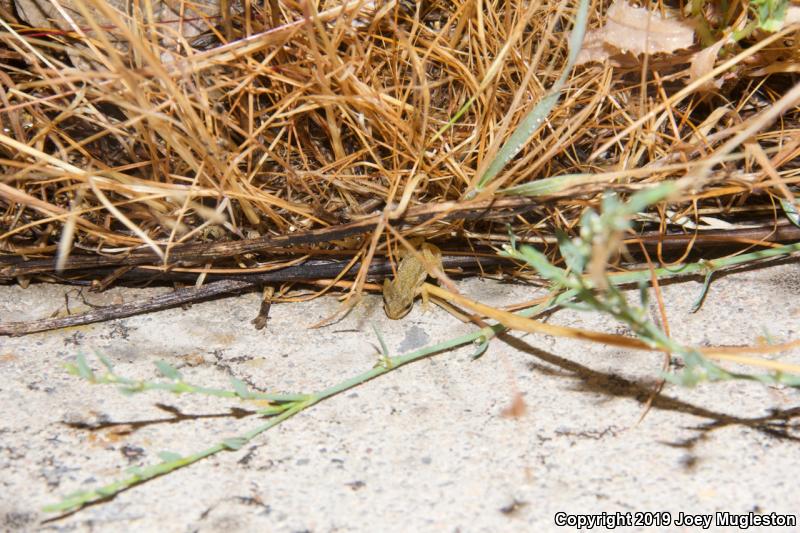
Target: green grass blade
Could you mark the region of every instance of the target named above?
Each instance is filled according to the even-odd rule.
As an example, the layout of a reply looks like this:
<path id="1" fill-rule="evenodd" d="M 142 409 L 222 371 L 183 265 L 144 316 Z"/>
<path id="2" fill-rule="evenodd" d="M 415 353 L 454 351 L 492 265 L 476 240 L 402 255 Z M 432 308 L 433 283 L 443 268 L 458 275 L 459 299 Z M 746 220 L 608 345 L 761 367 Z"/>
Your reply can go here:
<path id="1" fill-rule="evenodd" d="M 489 184 L 522 149 L 533 134 L 544 122 L 559 99 L 561 91 L 573 67 L 584 38 L 587 22 L 589 4 L 588 0 L 580 0 L 573 29 L 569 39 L 569 54 L 567 63 L 561 75 L 552 87 L 550 92 L 540 100 L 538 104 L 526 115 L 497 154 L 479 180 L 474 190 L 467 194 L 467 198 L 473 197 Z"/>

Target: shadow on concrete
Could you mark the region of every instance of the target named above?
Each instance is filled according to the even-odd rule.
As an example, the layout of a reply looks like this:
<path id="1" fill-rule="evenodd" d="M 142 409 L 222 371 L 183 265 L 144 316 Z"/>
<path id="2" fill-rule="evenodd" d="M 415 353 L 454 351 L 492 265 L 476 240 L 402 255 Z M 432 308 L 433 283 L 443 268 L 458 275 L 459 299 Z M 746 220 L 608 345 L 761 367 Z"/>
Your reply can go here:
<path id="1" fill-rule="evenodd" d="M 682 413 L 709 420 L 708 423 L 685 428 L 696 431 L 697 435 L 672 442 L 661 442 L 666 445 L 691 450 L 700 442 L 707 438 L 709 433 L 720 428 L 737 425 L 748 427 L 777 439 L 800 442 L 800 435 L 792 432 L 800 432 L 800 406 L 786 409 L 771 409 L 768 415 L 753 417 L 742 417 L 719 412 L 660 394 L 653 399 L 652 409 L 656 409 Z M 497 338 L 515 349 L 528 354 L 552 366 L 547 366 L 535 361 L 528 364 L 529 370 L 540 372 L 546 375 L 570 378 L 577 381 L 573 389 L 580 392 L 597 393 L 616 397 L 629 398 L 644 404 L 656 388 L 656 380 L 634 381 L 612 373 L 599 372 L 579 363 L 531 346 L 525 340 L 503 333 Z M 688 466 L 694 465 L 690 459 Z"/>
<path id="2" fill-rule="evenodd" d="M 131 421 L 103 421 L 95 423 L 81 422 L 62 422 L 65 426 L 75 429 L 94 431 L 112 428 L 119 428 L 123 430 L 116 433 L 119 435 L 129 435 L 142 428 L 153 425 L 164 424 L 174 424 L 189 420 L 209 419 L 220 418 L 230 418 L 241 419 L 250 416 L 255 415 L 256 411 L 247 410 L 235 407 L 231 407 L 227 413 L 209 414 L 185 414 L 176 407 L 161 403 L 155 403 L 156 407 L 173 415 L 172 417 L 165 418 Z"/>

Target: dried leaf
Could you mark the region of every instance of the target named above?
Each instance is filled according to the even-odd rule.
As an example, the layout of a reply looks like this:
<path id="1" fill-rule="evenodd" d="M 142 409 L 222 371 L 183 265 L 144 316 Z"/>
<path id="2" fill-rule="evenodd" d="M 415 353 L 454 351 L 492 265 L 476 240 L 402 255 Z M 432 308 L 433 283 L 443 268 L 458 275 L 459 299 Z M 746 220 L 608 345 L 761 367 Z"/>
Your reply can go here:
<path id="1" fill-rule="evenodd" d="M 604 40 L 605 28 L 598 30 L 589 30 L 586 34 L 580 51 L 576 63 L 581 64 L 589 62 L 603 62 L 619 52 L 618 50 Z"/>
<path id="2" fill-rule="evenodd" d="M 659 12 L 651 12 L 644 8 L 635 8 L 622 1 L 618 1 L 613 4 L 609 10 L 606 28 L 609 34 L 606 41 L 623 51 L 627 50 L 637 54 L 644 52 L 651 54 L 662 52 L 669 53 L 679 49 L 690 47 L 693 43 L 694 35 L 694 28 L 687 22 L 670 18 L 664 18 Z"/>
<path id="3" fill-rule="evenodd" d="M 602 28 L 588 32 L 584 41 L 584 45 L 576 63 L 580 64 L 592 61 L 601 61 L 611 57 L 611 53 L 603 54 L 609 48 L 621 52 L 631 52 L 637 55 L 644 52 L 651 54 L 660 53 L 670 53 L 676 50 L 690 47 L 694 40 L 694 29 L 690 23 L 670 17 L 664 17 L 661 13 L 631 6 L 622 0 L 618 0 L 608 10 L 606 23 Z"/>
<path id="4" fill-rule="evenodd" d="M 689 69 L 689 83 L 690 83 L 705 76 L 712 71 L 715 65 L 720 50 L 729 40 L 728 36 L 718 41 L 712 45 L 698 52 L 693 55 Z M 719 88 L 722 84 L 722 80 L 718 79 L 710 79 L 700 88 L 704 90 L 709 90 L 715 88 Z"/>

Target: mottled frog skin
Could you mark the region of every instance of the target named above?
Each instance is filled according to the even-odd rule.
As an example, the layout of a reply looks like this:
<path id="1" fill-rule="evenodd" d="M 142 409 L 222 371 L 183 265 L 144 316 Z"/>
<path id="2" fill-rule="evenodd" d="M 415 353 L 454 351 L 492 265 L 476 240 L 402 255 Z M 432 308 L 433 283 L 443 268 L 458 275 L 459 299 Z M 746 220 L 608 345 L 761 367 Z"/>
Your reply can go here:
<path id="1" fill-rule="evenodd" d="M 383 287 L 384 310 L 390 319 L 400 319 L 411 311 L 413 303 L 428 275 L 425 265 L 414 254 L 406 253 L 402 258 L 397 269 L 397 276 L 392 280 L 385 279 Z M 442 270 L 441 252 L 437 247 L 429 243 L 423 243 L 420 247 L 419 252 L 423 257 L 428 265 L 432 265 Z"/>

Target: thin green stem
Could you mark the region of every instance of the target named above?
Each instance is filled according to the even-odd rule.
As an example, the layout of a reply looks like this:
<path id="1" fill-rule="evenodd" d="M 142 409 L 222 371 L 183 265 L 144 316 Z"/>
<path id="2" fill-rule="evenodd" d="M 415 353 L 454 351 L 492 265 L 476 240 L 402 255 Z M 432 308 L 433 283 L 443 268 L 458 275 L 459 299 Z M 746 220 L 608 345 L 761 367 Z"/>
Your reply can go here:
<path id="1" fill-rule="evenodd" d="M 135 470 L 130 476 L 93 490 L 78 493 L 65 497 L 61 502 L 44 507 L 45 512 L 62 512 L 76 509 L 91 503 L 105 499 L 151 479 L 190 465 L 202 459 L 226 450 L 236 450 L 254 438 L 299 413 L 328 398 L 357 386 L 412 362 L 476 341 L 487 342 L 496 335 L 506 329 L 499 323 L 404 355 L 391 357 L 382 364 L 331 387 L 310 395 L 269 395 L 284 398 L 294 398 L 298 400 L 284 404 L 285 410 L 269 418 L 267 422 L 256 427 L 238 437 L 226 440 L 198 453 Z M 138 382 L 142 386 L 141 390 L 170 390 L 174 392 L 197 392 L 208 393 L 213 390 L 215 396 L 238 397 L 235 392 L 193 387 L 191 391 L 166 386 L 179 384 L 159 384 L 164 386 Z M 575 296 L 569 291 L 553 298 L 550 302 L 521 311 L 519 315 L 532 317 Z M 112 381 L 104 381 L 100 378 L 95 383 L 116 383 L 133 382 L 122 378 Z"/>
<path id="2" fill-rule="evenodd" d="M 117 384 L 123 386 L 123 392 L 130 393 L 144 392 L 150 390 L 161 390 L 181 394 L 197 394 L 227 398 L 238 398 L 250 400 L 264 400 L 277 403 L 285 403 L 301 401 L 306 399 L 307 395 L 289 394 L 261 393 L 249 391 L 244 395 L 240 392 L 222 389 L 209 388 L 195 385 L 182 381 L 168 382 L 150 382 L 125 378 L 112 373 L 108 373 L 93 380 L 97 384 Z"/>
<path id="3" fill-rule="evenodd" d="M 281 404 L 268 414 L 268 420 L 240 436 L 225 440 L 197 453 L 134 470 L 130 476 L 93 490 L 67 496 L 61 502 L 43 508 L 48 512 L 62 512 L 75 509 L 107 498 L 153 478 L 193 464 L 205 458 L 223 451 L 237 450 L 256 437 L 297 414 L 326 399 L 388 373 L 400 367 L 463 345 L 478 342 L 483 346 L 496 336 L 508 329 L 501 324 L 494 324 L 477 330 L 404 355 L 389 357 L 379 365 L 330 387 L 310 395 L 300 394 L 291 395 L 248 393 L 247 399 L 263 399 Z M 659 279 L 690 275 L 764 259 L 788 255 L 800 251 L 800 243 L 797 243 L 718 260 L 676 265 L 668 268 L 655 269 Z M 237 392 L 193 386 L 183 382 L 171 383 L 153 383 L 130 380 L 110 374 L 100 378 L 93 378 L 94 383 L 120 384 L 134 388 L 138 391 L 153 390 L 166 390 L 178 393 L 195 393 L 242 399 L 241 394 Z M 519 316 L 529 318 L 563 305 L 578 296 L 581 291 L 573 288 L 562 292 L 544 303 L 518 312 Z M 642 324 L 644 336 L 670 352 L 686 354 L 686 349 L 667 337 L 653 324 L 649 322 Z M 611 283 L 617 285 L 649 281 L 651 275 L 650 271 L 640 271 L 610 276 Z"/>

